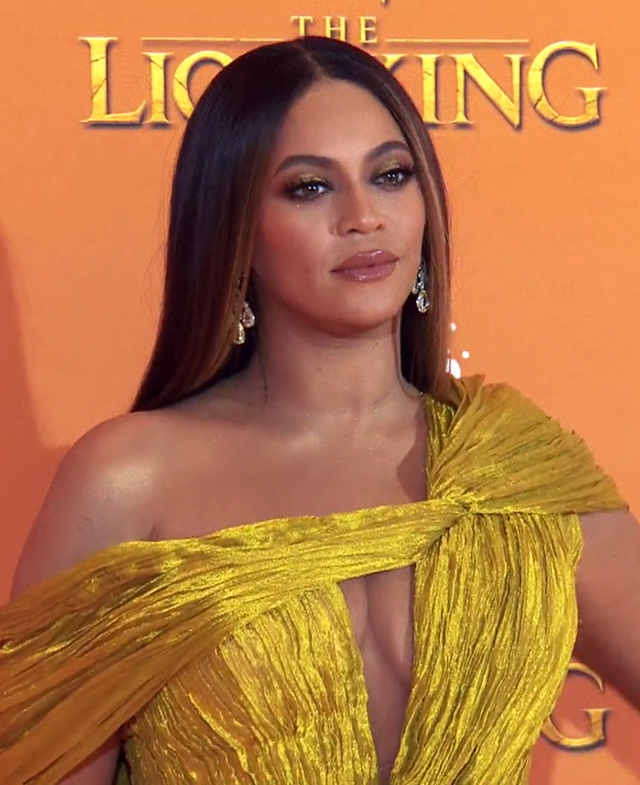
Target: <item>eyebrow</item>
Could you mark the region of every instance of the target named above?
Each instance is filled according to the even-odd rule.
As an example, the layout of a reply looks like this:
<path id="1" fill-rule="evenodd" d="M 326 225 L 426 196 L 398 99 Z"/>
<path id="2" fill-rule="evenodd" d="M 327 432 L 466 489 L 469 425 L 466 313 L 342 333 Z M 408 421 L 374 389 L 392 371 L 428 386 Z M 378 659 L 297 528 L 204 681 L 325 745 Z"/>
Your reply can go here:
<path id="1" fill-rule="evenodd" d="M 299 154 L 287 157 L 279 165 L 274 173 L 274 176 L 282 171 L 297 165 L 311 165 L 329 169 L 334 168 L 338 166 L 338 161 L 329 157 L 307 154 Z M 411 154 L 411 150 L 406 143 L 396 140 L 392 140 L 383 143 L 375 147 L 368 152 L 365 157 L 365 161 L 369 163 L 380 156 L 389 152 L 402 151 Z"/>

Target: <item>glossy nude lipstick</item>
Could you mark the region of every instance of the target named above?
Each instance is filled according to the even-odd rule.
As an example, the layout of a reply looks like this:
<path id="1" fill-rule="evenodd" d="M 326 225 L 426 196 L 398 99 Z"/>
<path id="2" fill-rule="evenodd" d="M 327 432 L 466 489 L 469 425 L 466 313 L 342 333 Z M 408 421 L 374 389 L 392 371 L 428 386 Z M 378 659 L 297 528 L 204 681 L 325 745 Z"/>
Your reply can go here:
<path id="1" fill-rule="evenodd" d="M 373 282 L 388 277 L 393 271 L 399 259 L 397 255 L 387 250 L 373 250 L 360 252 L 350 257 L 333 269 L 333 273 L 349 280 L 360 282 Z"/>

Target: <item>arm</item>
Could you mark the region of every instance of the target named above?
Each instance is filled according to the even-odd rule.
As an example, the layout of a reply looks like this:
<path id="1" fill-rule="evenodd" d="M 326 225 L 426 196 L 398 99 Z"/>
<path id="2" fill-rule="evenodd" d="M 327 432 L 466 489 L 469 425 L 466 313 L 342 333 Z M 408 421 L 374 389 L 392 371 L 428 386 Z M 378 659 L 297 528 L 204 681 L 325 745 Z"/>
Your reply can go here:
<path id="1" fill-rule="evenodd" d="M 577 590 L 580 624 L 574 655 L 609 682 L 640 712 L 640 524 L 627 510 L 587 514 L 581 517 L 584 545 L 577 572 Z"/>
<path id="2" fill-rule="evenodd" d="M 161 451 L 153 444 L 156 430 L 153 414 L 127 415 L 99 425 L 77 442 L 65 456 L 56 474 L 21 555 L 14 581 L 13 594 L 19 594 L 31 585 L 62 571 L 95 552 L 125 541 L 148 539 L 160 508 L 158 499 Z M 121 741 L 117 736 L 110 739 L 86 761 L 62 781 L 65 785 L 110 785 L 113 780 Z"/>

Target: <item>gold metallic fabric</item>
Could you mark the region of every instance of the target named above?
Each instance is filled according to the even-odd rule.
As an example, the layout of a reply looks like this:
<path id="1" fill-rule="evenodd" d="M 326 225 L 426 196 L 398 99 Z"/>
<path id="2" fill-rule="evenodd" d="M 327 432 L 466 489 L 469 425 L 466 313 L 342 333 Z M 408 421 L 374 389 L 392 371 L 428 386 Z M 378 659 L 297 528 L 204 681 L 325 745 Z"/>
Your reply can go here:
<path id="1" fill-rule="evenodd" d="M 124 729 L 128 773 L 134 785 L 231 784 L 368 785 L 377 781 L 376 755 L 369 724 L 363 665 L 339 582 L 358 576 L 415 564 L 413 680 L 400 748 L 391 779 L 392 785 L 526 783 L 530 751 L 564 683 L 578 627 L 574 573 L 581 549 L 580 513 L 625 507 L 612 481 L 598 468 L 584 442 L 507 385 L 485 385 L 481 377 L 453 380 L 446 400 L 424 397 L 429 424 L 428 497 L 425 501 L 312 517 L 273 520 L 222 530 L 198 539 L 127 543 L 105 550 L 61 575 L 33 588 L 0 611 L 0 771 L 3 785 L 55 783 L 120 728 Z"/>

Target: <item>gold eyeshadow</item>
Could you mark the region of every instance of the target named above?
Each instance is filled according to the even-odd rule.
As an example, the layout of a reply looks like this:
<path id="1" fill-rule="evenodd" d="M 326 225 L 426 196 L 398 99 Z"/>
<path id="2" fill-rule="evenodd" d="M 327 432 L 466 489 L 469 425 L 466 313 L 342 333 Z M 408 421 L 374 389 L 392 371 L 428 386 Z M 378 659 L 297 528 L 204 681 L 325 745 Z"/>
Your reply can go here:
<path id="1" fill-rule="evenodd" d="M 409 177 L 414 175 L 416 170 L 414 162 L 410 161 L 392 160 L 380 168 L 375 170 L 371 177 L 374 180 L 387 174 L 394 172 L 401 172 Z M 296 190 L 305 185 L 312 184 L 324 185 L 331 188 L 327 180 L 319 175 L 301 175 L 283 185 L 283 192 L 288 195 L 292 196 Z M 407 178 L 401 182 L 391 187 L 400 187 L 407 182 Z M 303 200 L 306 197 L 298 197 Z"/>

